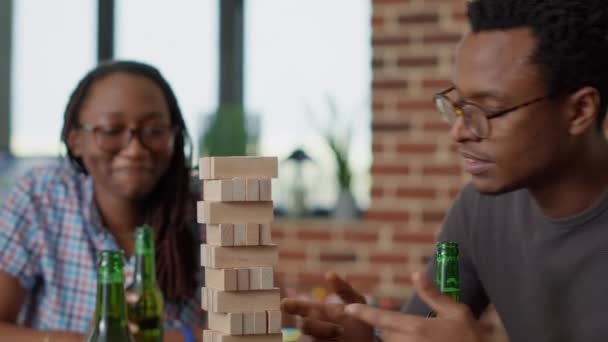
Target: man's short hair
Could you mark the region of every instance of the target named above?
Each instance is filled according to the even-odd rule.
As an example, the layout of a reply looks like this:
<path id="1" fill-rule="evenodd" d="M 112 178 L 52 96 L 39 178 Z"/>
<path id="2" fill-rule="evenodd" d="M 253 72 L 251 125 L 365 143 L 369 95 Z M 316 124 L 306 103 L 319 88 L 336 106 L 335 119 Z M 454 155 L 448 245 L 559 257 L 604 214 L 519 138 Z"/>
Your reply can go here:
<path id="1" fill-rule="evenodd" d="M 485 31 L 530 28 L 537 39 L 537 45 L 530 61 L 537 66 L 546 85 L 546 91 L 554 97 L 574 92 L 586 86 L 591 86 L 598 90 L 601 98 L 598 126 L 602 128 L 608 105 L 608 0 L 473 0 L 468 5 L 468 17 L 474 33 Z"/>

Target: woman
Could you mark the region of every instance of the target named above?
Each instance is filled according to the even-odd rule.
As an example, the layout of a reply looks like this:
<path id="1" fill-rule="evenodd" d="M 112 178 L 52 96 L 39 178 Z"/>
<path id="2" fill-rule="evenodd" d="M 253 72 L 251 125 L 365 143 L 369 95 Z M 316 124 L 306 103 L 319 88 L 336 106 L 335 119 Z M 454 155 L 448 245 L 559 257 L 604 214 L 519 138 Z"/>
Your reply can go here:
<path id="1" fill-rule="evenodd" d="M 68 158 L 57 165 L 31 171 L 20 180 L 0 211 L 0 336 L 6 339 L 45 341 L 82 341 L 93 319 L 96 299 L 96 264 L 98 252 L 105 249 L 122 249 L 128 257 L 124 269 L 129 283 L 134 267 L 134 228 L 145 223 L 156 229 L 157 280 L 165 298 L 166 341 L 183 341 L 182 326 L 197 329 L 202 326 L 203 316 L 200 305 L 201 268 L 197 262 L 197 246 L 200 238 L 194 218 L 196 198 L 190 188 L 190 154 L 191 144 L 177 100 L 168 83 L 154 67 L 136 62 L 120 61 L 100 65 L 82 79 L 72 94 L 65 112 L 62 139 L 66 146 Z"/>

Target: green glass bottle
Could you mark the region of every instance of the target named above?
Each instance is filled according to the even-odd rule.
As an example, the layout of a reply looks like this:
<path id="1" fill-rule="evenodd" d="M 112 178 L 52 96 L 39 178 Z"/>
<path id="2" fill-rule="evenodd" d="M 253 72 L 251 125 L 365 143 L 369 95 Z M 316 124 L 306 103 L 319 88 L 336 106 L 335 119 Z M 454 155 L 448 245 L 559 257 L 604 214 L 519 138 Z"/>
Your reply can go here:
<path id="1" fill-rule="evenodd" d="M 123 261 L 123 253 L 120 251 L 101 251 L 98 265 L 97 294 L 97 299 L 95 315 L 95 324 L 88 338 L 88 342 L 133 342 L 134 340 L 128 329 L 127 310 L 124 288 Z"/>
<path id="2" fill-rule="evenodd" d="M 449 296 L 456 301 L 460 301 L 460 291 L 459 268 L 458 258 L 459 254 L 458 244 L 454 242 L 437 242 L 436 263 L 436 267 L 435 282 L 441 292 Z M 436 317 L 436 313 L 432 310 L 427 317 Z"/>
<path id="3" fill-rule="evenodd" d="M 163 297 L 156 280 L 155 261 L 155 253 L 154 232 L 152 228 L 148 226 L 136 227 L 135 236 L 135 252 L 136 262 L 134 274 L 134 281 L 128 290 L 135 293 L 139 296 L 139 300 L 135 303 L 129 304 L 129 319 L 138 325 L 139 330 L 135 337 L 136 342 L 159 342 L 163 340 Z"/>

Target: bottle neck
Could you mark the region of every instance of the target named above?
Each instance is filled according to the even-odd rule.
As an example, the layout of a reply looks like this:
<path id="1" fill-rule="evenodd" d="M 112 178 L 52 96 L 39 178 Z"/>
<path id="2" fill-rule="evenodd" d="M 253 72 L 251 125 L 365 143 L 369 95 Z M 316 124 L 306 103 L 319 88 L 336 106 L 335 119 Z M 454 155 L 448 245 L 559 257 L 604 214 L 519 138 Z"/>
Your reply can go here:
<path id="1" fill-rule="evenodd" d="M 99 326 L 104 325 L 107 329 L 110 325 L 113 326 L 127 327 L 127 309 L 122 274 L 118 276 L 110 277 L 107 278 L 114 278 L 113 281 L 107 281 L 107 279 L 99 279 L 97 289 L 96 325 Z M 99 275 L 102 277 L 105 275 Z"/>
<path id="2" fill-rule="evenodd" d="M 134 275 L 134 282 L 135 286 L 142 287 L 156 287 L 155 257 L 154 252 L 152 251 L 136 251 L 135 254 L 136 261 Z"/>
<path id="3" fill-rule="evenodd" d="M 458 257 L 455 255 L 438 255 L 437 260 L 436 278 L 435 281 L 441 292 L 452 297 L 455 301 L 460 301 L 460 284 L 459 280 Z"/>

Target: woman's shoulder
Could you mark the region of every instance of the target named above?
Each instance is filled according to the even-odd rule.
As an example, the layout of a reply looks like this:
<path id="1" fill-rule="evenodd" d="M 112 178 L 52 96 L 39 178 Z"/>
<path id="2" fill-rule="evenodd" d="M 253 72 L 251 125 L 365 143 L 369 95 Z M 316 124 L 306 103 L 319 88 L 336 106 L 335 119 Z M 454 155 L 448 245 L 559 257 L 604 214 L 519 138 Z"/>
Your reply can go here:
<path id="1" fill-rule="evenodd" d="M 59 195 L 66 195 L 72 192 L 77 191 L 86 184 L 86 176 L 80 173 L 65 159 L 58 159 L 43 166 L 34 167 L 23 174 L 16 183 L 16 187 L 22 191 L 27 193 L 34 197 L 43 198 L 52 198 Z"/>

